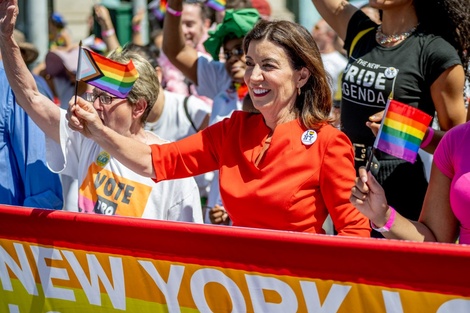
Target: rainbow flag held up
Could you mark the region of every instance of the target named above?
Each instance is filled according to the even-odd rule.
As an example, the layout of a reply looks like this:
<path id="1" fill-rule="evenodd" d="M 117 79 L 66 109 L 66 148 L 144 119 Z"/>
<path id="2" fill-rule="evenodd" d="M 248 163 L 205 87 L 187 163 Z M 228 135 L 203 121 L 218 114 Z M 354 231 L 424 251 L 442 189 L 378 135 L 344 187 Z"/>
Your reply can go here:
<path id="1" fill-rule="evenodd" d="M 409 162 L 414 163 L 416 159 L 420 145 L 425 135 L 427 128 L 431 121 L 432 117 L 416 108 L 399 102 L 394 100 L 389 100 L 385 110 L 385 115 L 376 138 L 374 147 L 393 156 L 403 159 Z"/>
<path id="2" fill-rule="evenodd" d="M 166 8 L 167 2 L 166 0 L 152 0 L 148 5 L 149 10 L 150 10 L 155 17 L 160 21 L 162 21 L 166 12 Z"/>
<path id="3" fill-rule="evenodd" d="M 121 98 L 125 98 L 131 90 L 135 81 L 138 79 L 139 75 L 131 59 L 126 65 L 107 58 L 88 49 L 81 48 L 77 73 L 77 81 L 83 81 L 115 96 Z"/>
<path id="4" fill-rule="evenodd" d="M 158 20 L 162 21 L 164 18 L 166 12 L 167 0 L 153 0 L 148 4 L 148 8 L 151 12 Z M 199 1 L 192 1 L 195 2 L 200 2 L 204 3 L 209 7 L 217 11 L 224 11 L 225 9 L 226 4 L 226 0 L 201 0 Z"/>
<path id="5" fill-rule="evenodd" d="M 208 0 L 206 3 L 207 6 L 217 11 L 223 11 L 225 10 L 226 0 Z"/>

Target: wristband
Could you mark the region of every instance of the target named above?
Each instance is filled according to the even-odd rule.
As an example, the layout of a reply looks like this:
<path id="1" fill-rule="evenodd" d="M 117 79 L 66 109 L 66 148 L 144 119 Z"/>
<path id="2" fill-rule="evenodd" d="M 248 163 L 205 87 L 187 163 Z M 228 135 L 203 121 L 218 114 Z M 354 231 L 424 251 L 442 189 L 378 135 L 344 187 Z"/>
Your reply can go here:
<path id="1" fill-rule="evenodd" d="M 141 25 L 139 24 L 134 25 L 132 26 L 132 30 L 135 32 L 140 32 L 141 30 Z"/>
<path id="2" fill-rule="evenodd" d="M 389 218 L 384 226 L 383 226 L 379 228 L 371 221 L 370 220 L 370 224 L 373 230 L 374 230 L 381 233 L 390 231 L 391 228 L 395 220 L 396 215 L 396 211 L 393 207 L 389 206 L 389 207 L 391 211 Z"/>
<path id="3" fill-rule="evenodd" d="M 420 146 L 420 148 L 422 148 L 423 149 L 429 145 L 434 135 L 434 129 L 432 127 L 428 127 L 428 133 L 427 135 L 422 142 Z"/>
<path id="4" fill-rule="evenodd" d="M 102 37 L 107 37 L 111 36 L 115 34 L 115 30 L 114 28 L 110 28 L 112 29 L 104 30 L 101 32 Z"/>
<path id="5" fill-rule="evenodd" d="M 182 11 L 179 11 L 175 10 L 168 6 L 168 3 L 166 7 L 166 12 L 176 17 L 180 17 L 182 15 Z"/>

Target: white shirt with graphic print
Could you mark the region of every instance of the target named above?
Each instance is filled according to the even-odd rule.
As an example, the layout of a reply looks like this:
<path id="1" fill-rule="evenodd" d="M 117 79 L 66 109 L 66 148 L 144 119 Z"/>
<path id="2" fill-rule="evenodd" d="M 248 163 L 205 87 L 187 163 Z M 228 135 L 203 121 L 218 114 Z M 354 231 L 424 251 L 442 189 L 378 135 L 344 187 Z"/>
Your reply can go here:
<path id="1" fill-rule="evenodd" d="M 47 140 L 47 162 L 50 169 L 55 172 L 59 172 L 78 179 L 79 183 L 77 208 L 66 208 L 66 210 L 109 215 L 115 215 L 163 220 L 182 221 L 202 223 L 202 213 L 198 188 L 193 178 L 188 178 L 155 183 L 152 179 L 136 174 L 111 156 L 92 140 L 69 128 L 65 117 L 66 111 L 61 109 L 60 132 L 60 145 L 49 138 Z M 157 136 L 150 132 L 146 132 L 151 136 Z"/>

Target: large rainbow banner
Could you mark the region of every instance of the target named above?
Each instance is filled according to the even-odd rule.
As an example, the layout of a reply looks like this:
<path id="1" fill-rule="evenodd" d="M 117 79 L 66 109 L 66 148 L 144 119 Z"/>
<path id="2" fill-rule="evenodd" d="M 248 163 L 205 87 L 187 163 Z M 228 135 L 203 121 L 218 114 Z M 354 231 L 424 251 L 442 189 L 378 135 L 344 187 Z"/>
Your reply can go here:
<path id="1" fill-rule="evenodd" d="M 470 312 L 470 247 L 461 245 L 416 243 L 379 239 L 363 239 L 207 225 L 94 215 L 3 206 L 0 210 L 0 313 L 131 312 L 145 313 L 164 312 L 250 312 L 285 313 L 296 312 L 349 313 L 353 312 L 396 313 L 424 312 L 429 313 L 459 313 Z"/>

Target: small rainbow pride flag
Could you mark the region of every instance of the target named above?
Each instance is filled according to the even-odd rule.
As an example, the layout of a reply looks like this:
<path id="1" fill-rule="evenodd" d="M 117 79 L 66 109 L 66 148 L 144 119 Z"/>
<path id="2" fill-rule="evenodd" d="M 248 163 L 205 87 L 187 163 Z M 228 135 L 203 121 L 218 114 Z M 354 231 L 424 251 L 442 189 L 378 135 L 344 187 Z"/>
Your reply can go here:
<path id="1" fill-rule="evenodd" d="M 154 16 L 160 21 L 162 21 L 166 12 L 166 8 L 167 2 L 166 0 L 153 0 L 155 1 L 151 1 L 148 5 L 148 7 Z"/>
<path id="2" fill-rule="evenodd" d="M 208 0 L 206 3 L 207 6 L 217 11 L 224 11 L 225 9 L 226 4 L 226 0 Z"/>
<path id="3" fill-rule="evenodd" d="M 131 90 L 134 82 L 138 79 L 139 75 L 131 59 L 126 65 L 107 58 L 88 49 L 81 48 L 77 73 L 77 81 L 83 81 L 115 96 L 121 98 L 125 98 Z"/>
<path id="4" fill-rule="evenodd" d="M 374 147 L 395 157 L 403 159 L 409 162 L 414 163 L 416 159 L 420 145 L 425 135 L 427 128 L 431 121 L 432 117 L 416 108 L 399 102 L 394 100 L 389 100 L 385 110 L 385 116 L 381 125 L 374 144 Z"/>

